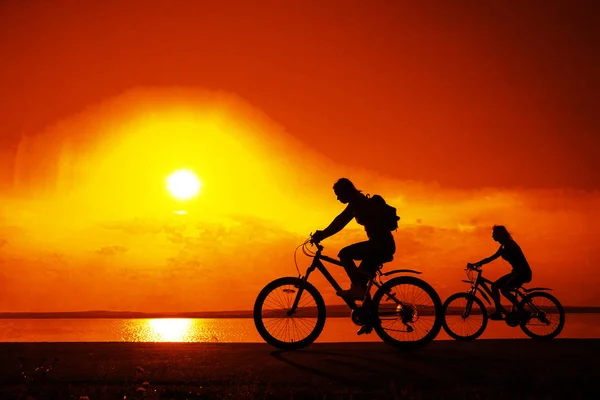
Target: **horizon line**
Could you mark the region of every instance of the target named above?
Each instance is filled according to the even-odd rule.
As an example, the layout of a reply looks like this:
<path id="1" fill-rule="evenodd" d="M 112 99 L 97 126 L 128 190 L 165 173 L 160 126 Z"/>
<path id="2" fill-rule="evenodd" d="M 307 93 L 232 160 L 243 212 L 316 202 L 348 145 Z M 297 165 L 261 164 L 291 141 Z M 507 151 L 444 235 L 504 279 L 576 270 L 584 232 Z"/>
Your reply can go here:
<path id="1" fill-rule="evenodd" d="M 184 317 L 187 315 L 196 317 L 203 314 L 207 315 L 238 314 L 249 315 L 253 315 L 253 309 L 245 309 L 243 310 L 225 310 L 217 311 L 213 310 L 199 311 L 141 311 L 119 310 L 89 310 L 67 311 L 0 311 L 0 318 L 7 316 L 48 315 L 82 315 L 105 314 L 112 314 L 150 316 L 180 316 Z M 600 312 L 600 305 L 595 306 L 563 306 L 564 312 L 572 312 L 576 310 L 581 312 L 585 311 L 592 312 Z M 346 304 L 331 304 L 326 309 L 334 308 L 332 311 L 338 312 L 342 310 L 346 311 L 350 310 Z M 493 308 L 493 306 L 487 306 L 487 308 Z"/>

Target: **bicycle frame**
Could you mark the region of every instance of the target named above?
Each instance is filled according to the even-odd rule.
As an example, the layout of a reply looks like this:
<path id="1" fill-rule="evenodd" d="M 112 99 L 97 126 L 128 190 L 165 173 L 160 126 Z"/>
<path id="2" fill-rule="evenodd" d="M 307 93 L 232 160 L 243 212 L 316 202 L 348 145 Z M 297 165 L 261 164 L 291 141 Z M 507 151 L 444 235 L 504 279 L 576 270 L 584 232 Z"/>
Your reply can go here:
<path id="1" fill-rule="evenodd" d="M 472 284 L 471 288 L 469 293 L 473 295 L 478 291 L 481 296 L 488 304 L 492 305 L 492 301 L 490 299 L 492 296 L 492 291 L 491 286 L 494 282 L 482 276 L 482 269 L 475 269 L 477 272 L 477 277 L 474 281 L 468 280 L 463 280 L 461 281 Z M 518 301 L 517 303 L 511 303 L 515 306 L 519 306 L 517 305 L 524 299 L 528 292 L 531 292 L 535 290 L 551 290 L 553 289 L 540 287 L 538 288 L 526 289 L 520 286 L 513 290 Z"/>
<path id="2" fill-rule="evenodd" d="M 468 280 L 461 280 L 470 284 L 470 288 L 466 291 L 454 293 L 447 298 L 443 305 L 445 316 L 443 328 L 453 338 L 459 340 L 472 340 L 481 336 L 485 330 L 489 320 L 503 320 L 510 328 L 520 327 L 526 335 L 532 338 L 552 338 L 559 334 L 564 325 L 564 310 L 558 299 L 549 293 L 553 289 L 545 287 L 525 287 L 521 284 L 508 287 L 502 292 L 512 305 L 512 310 L 502 306 L 495 307 L 495 314 L 489 315 L 489 305 L 495 305 L 492 287 L 494 282 L 482 276 L 480 265 L 468 263 L 466 267 Z M 531 329 L 535 326 L 550 327 L 551 331 L 544 333 Z M 476 317 L 475 323 L 467 319 L 472 315 Z M 545 300 L 549 301 L 547 305 L 541 302 Z M 464 328 L 469 331 L 459 332 Z M 458 322 L 460 326 L 454 324 Z M 463 300 L 466 304 L 462 305 Z"/>
<path id="3" fill-rule="evenodd" d="M 303 283 L 307 282 L 310 274 L 316 269 L 318 269 L 337 292 L 343 289 L 341 287 L 329 272 L 321 260 L 323 260 L 335 265 L 343 267 L 342 263 L 339 260 L 322 254 L 323 246 L 317 244 L 317 251 L 313 257 L 313 260 L 311 264 L 307 269 L 305 276 L 301 277 Z M 385 276 L 398 273 L 408 273 L 421 274 L 421 272 L 408 269 L 400 269 L 382 273 L 378 270 L 375 276 L 369 279 L 366 291 L 366 300 L 370 299 L 370 290 L 374 284 L 378 289 L 382 287 L 383 283 L 377 280 L 378 275 Z M 294 313 L 304 290 L 304 286 L 299 288 L 299 289 L 294 302 L 287 315 L 290 315 Z M 349 301 L 346 297 L 341 297 L 351 310 L 355 310 L 359 308 L 354 300 Z M 397 299 L 395 299 L 398 303 L 403 305 L 403 303 Z"/>

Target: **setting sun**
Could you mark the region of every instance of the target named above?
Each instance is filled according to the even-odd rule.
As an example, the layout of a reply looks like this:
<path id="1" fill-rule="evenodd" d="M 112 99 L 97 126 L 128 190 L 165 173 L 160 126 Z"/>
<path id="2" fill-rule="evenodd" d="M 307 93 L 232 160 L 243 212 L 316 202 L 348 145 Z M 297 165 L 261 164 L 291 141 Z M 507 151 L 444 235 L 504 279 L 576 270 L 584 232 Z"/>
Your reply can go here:
<path id="1" fill-rule="evenodd" d="M 188 170 L 178 170 L 167 177 L 167 189 L 172 196 L 180 200 L 187 200 L 195 196 L 199 193 L 201 184 L 197 176 L 192 172 Z"/>

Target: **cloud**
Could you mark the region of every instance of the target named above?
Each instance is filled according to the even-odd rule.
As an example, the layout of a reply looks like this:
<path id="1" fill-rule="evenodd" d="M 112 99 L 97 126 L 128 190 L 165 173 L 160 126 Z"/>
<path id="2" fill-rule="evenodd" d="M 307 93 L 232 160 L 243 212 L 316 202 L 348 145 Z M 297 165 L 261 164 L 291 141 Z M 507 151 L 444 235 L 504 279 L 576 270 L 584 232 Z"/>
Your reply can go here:
<path id="1" fill-rule="evenodd" d="M 4 241 L 0 251 L 3 288 L 2 305 L 20 309 L 67 309 L 74 304 L 83 309 L 111 308 L 116 309 L 151 310 L 247 309 L 251 307 L 259 290 L 271 280 L 281 276 L 297 276 L 293 255 L 294 250 L 306 237 L 280 223 L 254 216 L 233 214 L 222 217 L 222 223 L 190 218 L 184 223 L 140 218 L 82 227 L 70 232 L 56 225 L 57 235 L 69 239 L 55 242 L 37 241 L 35 227 L 0 226 L 0 236 Z M 600 304 L 594 288 L 599 277 L 597 270 L 600 254 L 597 249 L 599 197 L 597 193 L 532 192 L 486 193 L 443 196 L 443 190 L 436 189 L 435 202 L 404 192 L 405 208 L 400 212 L 405 215 L 396 234 L 397 250 L 394 261 L 386 265 L 386 269 L 406 268 L 420 270 L 423 278 L 432 284 L 443 297 L 461 289 L 465 263 L 491 255 L 498 246 L 490 238 L 491 226 L 496 223 L 505 223 L 523 249 L 533 269 L 535 284 L 553 287 L 557 296 L 566 304 Z M 335 256 L 344 245 L 366 239 L 361 227 L 352 222 L 347 229 L 325 241 L 326 254 Z M 311 278 L 323 294 L 328 304 L 340 303 L 332 289 L 316 271 Z M 496 278 L 509 271 L 509 266 L 501 259 L 485 268 L 489 278 Z M 331 266 L 330 271 L 343 287 L 348 281 L 342 268 Z M 320 211 L 324 218 L 314 229 L 324 228 L 336 214 L 335 208 L 331 213 Z M 300 253 L 298 259 L 301 274 L 311 261 Z"/>
<path id="2" fill-rule="evenodd" d="M 280 276 L 299 276 L 294 263 L 294 250 L 313 230 L 325 228 L 344 207 L 336 201 L 330 186 L 342 175 L 351 178 L 365 193 L 379 193 L 396 208 L 402 218 L 396 236 L 397 252 L 385 269 L 418 269 L 443 297 L 461 289 L 465 263 L 491 255 L 498 247 L 490 236 L 492 224 L 506 224 L 524 251 L 534 270 L 534 283 L 550 286 L 566 305 L 600 304 L 595 288 L 598 279 L 600 220 L 600 193 L 562 189 L 538 190 L 485 188 L 465 190 L 446 188 L 435 183 L 400 181 L 377 175 L 363 168 L 345 168 L 311 152 L 262 115 L 243 106 L 235 113 L 240 101 L 221 100 L 207 108 L 208 101 L 194 102 L 187 97 L 171 108 L 179 112 L 163 112 L 170 101 L 145 94 L 143 104 L 162 111 L 148 121 L 133 112 L 141 107 L 118 111 L 133 95 L 65 123 L 50 138 L 73 138 L 78 158 L 68 158 L 70 150 L 47 158 L 82 167 L 89 175 L 81 192 L 70 187 L 64 174 L 53 176 L 54 191 L 46 195 L 36 194 L 37 186 L 32 183 L 32 193 L 25 191 L 0 199 L 0 257 L 2 277 L 0 301 L 9 310 L 123 309 L 149 311 L 249 309 L 263 285 Z M 192 160 L 207 180 L 202 196 L 188 206 L 186 215 L 172 214 L 177 205 L 165 196 L 161 181 L 162 173 L 170 169 L 154 170 L 161 147 L 170 147 L 162 161 Z M 362 228 L 352 221 L 346 229 L 325 242 L 326 254 L 335 256 L 343 246 L 366 238 Z M 340 302 L 327 282 L 317 272 L 311 277 L 329 304 Z M 108 117 L 105 125 L 94 126 L 98 134 L 93 140 L 75 134 L 82 125 L 91 130 L 100 117 Z M 508 265 L 500 260 L 485 269 L 492 279 L 509 271 Z M 349 282 L 342 268 L 332 266 L 330 271 L 343 287 Z M 165 134 L 151 130 L 160 123 L 169 133 L 169 146 L 158 146 Z M 32 140 L 21 148 L 44 149 L 45 139 Z M 301 275 L 312 261 L 301 254 L 297 258 Z M 22 151 L 19 161 L 26 171 L 29 153 Z M 102 134 L 108 131 L 119 140 L 102 142 Z M 24 174 L 20 182 L 36 181 L 36 175 Z M 147 135 L 157 142 L 145 149 Z M 191 111 L 212 117 L 208 123 Z M 135 153 L 134 173 L 124 166 L 132 162 Z M 239 122 L 229 125 L 224 122 L 239 116 Z M 45 170 L 44 165 L 36 165 L 32 170 Z M 78 162 L 89 154 L 92 161 Z M 243 164 L 227 164 L 243 158 Z M 192 141 L 202 136 L 201 145 Z M 128 173 L 130 177 L 113 183 Z"/>
<path id="3" fill-rule="evenodd" d="M 105 246 L 97 250 L 97 254 L 108 256 L 113 256 L 121 254 L 126 253 L 128 249 L 124 247 L 116 245 L 112 245 L 110 246 Z"/>

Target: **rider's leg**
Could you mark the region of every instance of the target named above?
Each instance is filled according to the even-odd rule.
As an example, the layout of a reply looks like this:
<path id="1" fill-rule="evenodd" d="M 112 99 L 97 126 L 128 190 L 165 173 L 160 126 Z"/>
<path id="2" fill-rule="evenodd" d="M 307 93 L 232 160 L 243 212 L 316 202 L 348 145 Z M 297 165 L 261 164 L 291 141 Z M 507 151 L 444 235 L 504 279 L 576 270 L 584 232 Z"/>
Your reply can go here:
<path id="1" fill-rule="evenodd" d="M 504 285 L 500 289 L 501 293 L 515 306 L 518 304 L 518 300 L 513 293 L 513 291 L 524 283 L 522 279 L 515 273 L 507 274 L 507 279 L 504 281 Z"/>
<path id="2" fill-rule="evenodd" d="M 341 296 L 347 296 L 361 300 L 365 297 L 367 284 L 376 272 L 376 268 L 382 263 L 377 260 L 382 258 L 383 254 L 394 253 L 395 248 L 391 246 L 383 247 L 378 243 L 373 241 L 367 241 L 348 246 L 340 251 L 339 256 L 346 270 L 352 281 L 352 285 L 350 289 L 337 292 Z M 371 322 L 367 321 L 357 332 L 358 335 L 367 334 L 372 332 L 373 327 Z M 362 260 L 360 265 L 357 269 L 353 260 Z"/>
<path id="3" fill-rule="evenodd" d="M 393 240 L 389 243 L 384 240 L 371 240 L 354 244 L 343 248 L 338 255 L 352 282 L 351 288 L 347 291 L 342 291 L 340 295 L 346 294 L 361 299 L 364 297 L 367 284 L 369 280 L 375 273 L 377 267 L 382 263 L 377 261 L 395 253 L 395 245 Z M 358 269 L 353 260 L 362 260 L 361 264 Z"/>
<path id="4" fill-rule="evenodd" d="M 495 304 L 496 312 L 490 315 L 490 319 L 502 319 L 502 312 L 507 313 L 501 303 L 500 293 L 500 289 L 504 287 L 507 281 L 510 281 L 511 277 L 511 274 L 508 274 L 501 277 L 497 280 L 491 285 L 492 293 L 492 298 Z"/>
<path id="5" fill-rule="evenodd" d="M 385 240 L 370 239 L 369 241 L 361 242 L 348 246 L 340 251 L 339 255 L 340 259 L 344 265 L 348 264 L 347 271 L 352 281 L 364 285 L 366 285 L 371 277 L 375 275 L 377 268 L 382 264 L 381 260 L 385 259 L 391 256 L 395 253 L 395 245 L 393 241 L 389 243 Z M 359 260 L 362 262 L 358 268 L 360 273 L 356 274 L 356 266 L 353 260 Z M 345 262 L 346 258 L 350 260 Z"/>
<path id="6" fill-rule="evenodd" d="M 366 285 L 366 280 L 362 273 L 358 269 L 354 261 L 355 260 L 362 260 L 366 254 L 370 253 L 370 246 L 368 241 L 353 244 L 343 248 L 339 253 L 338 256 L 351 281 L 353 284 L 362 285 Z"/>
<path id="7" fill-rule="evenodd" d="M 376 255 L 372 255 L 368 257 L 364 257 L 358 268 L 364 278 L 365 277 L 366 283 L 370 279 L 375 276 L 377 268 L 383 263 L 377 261 L 382 259 Z"/>

